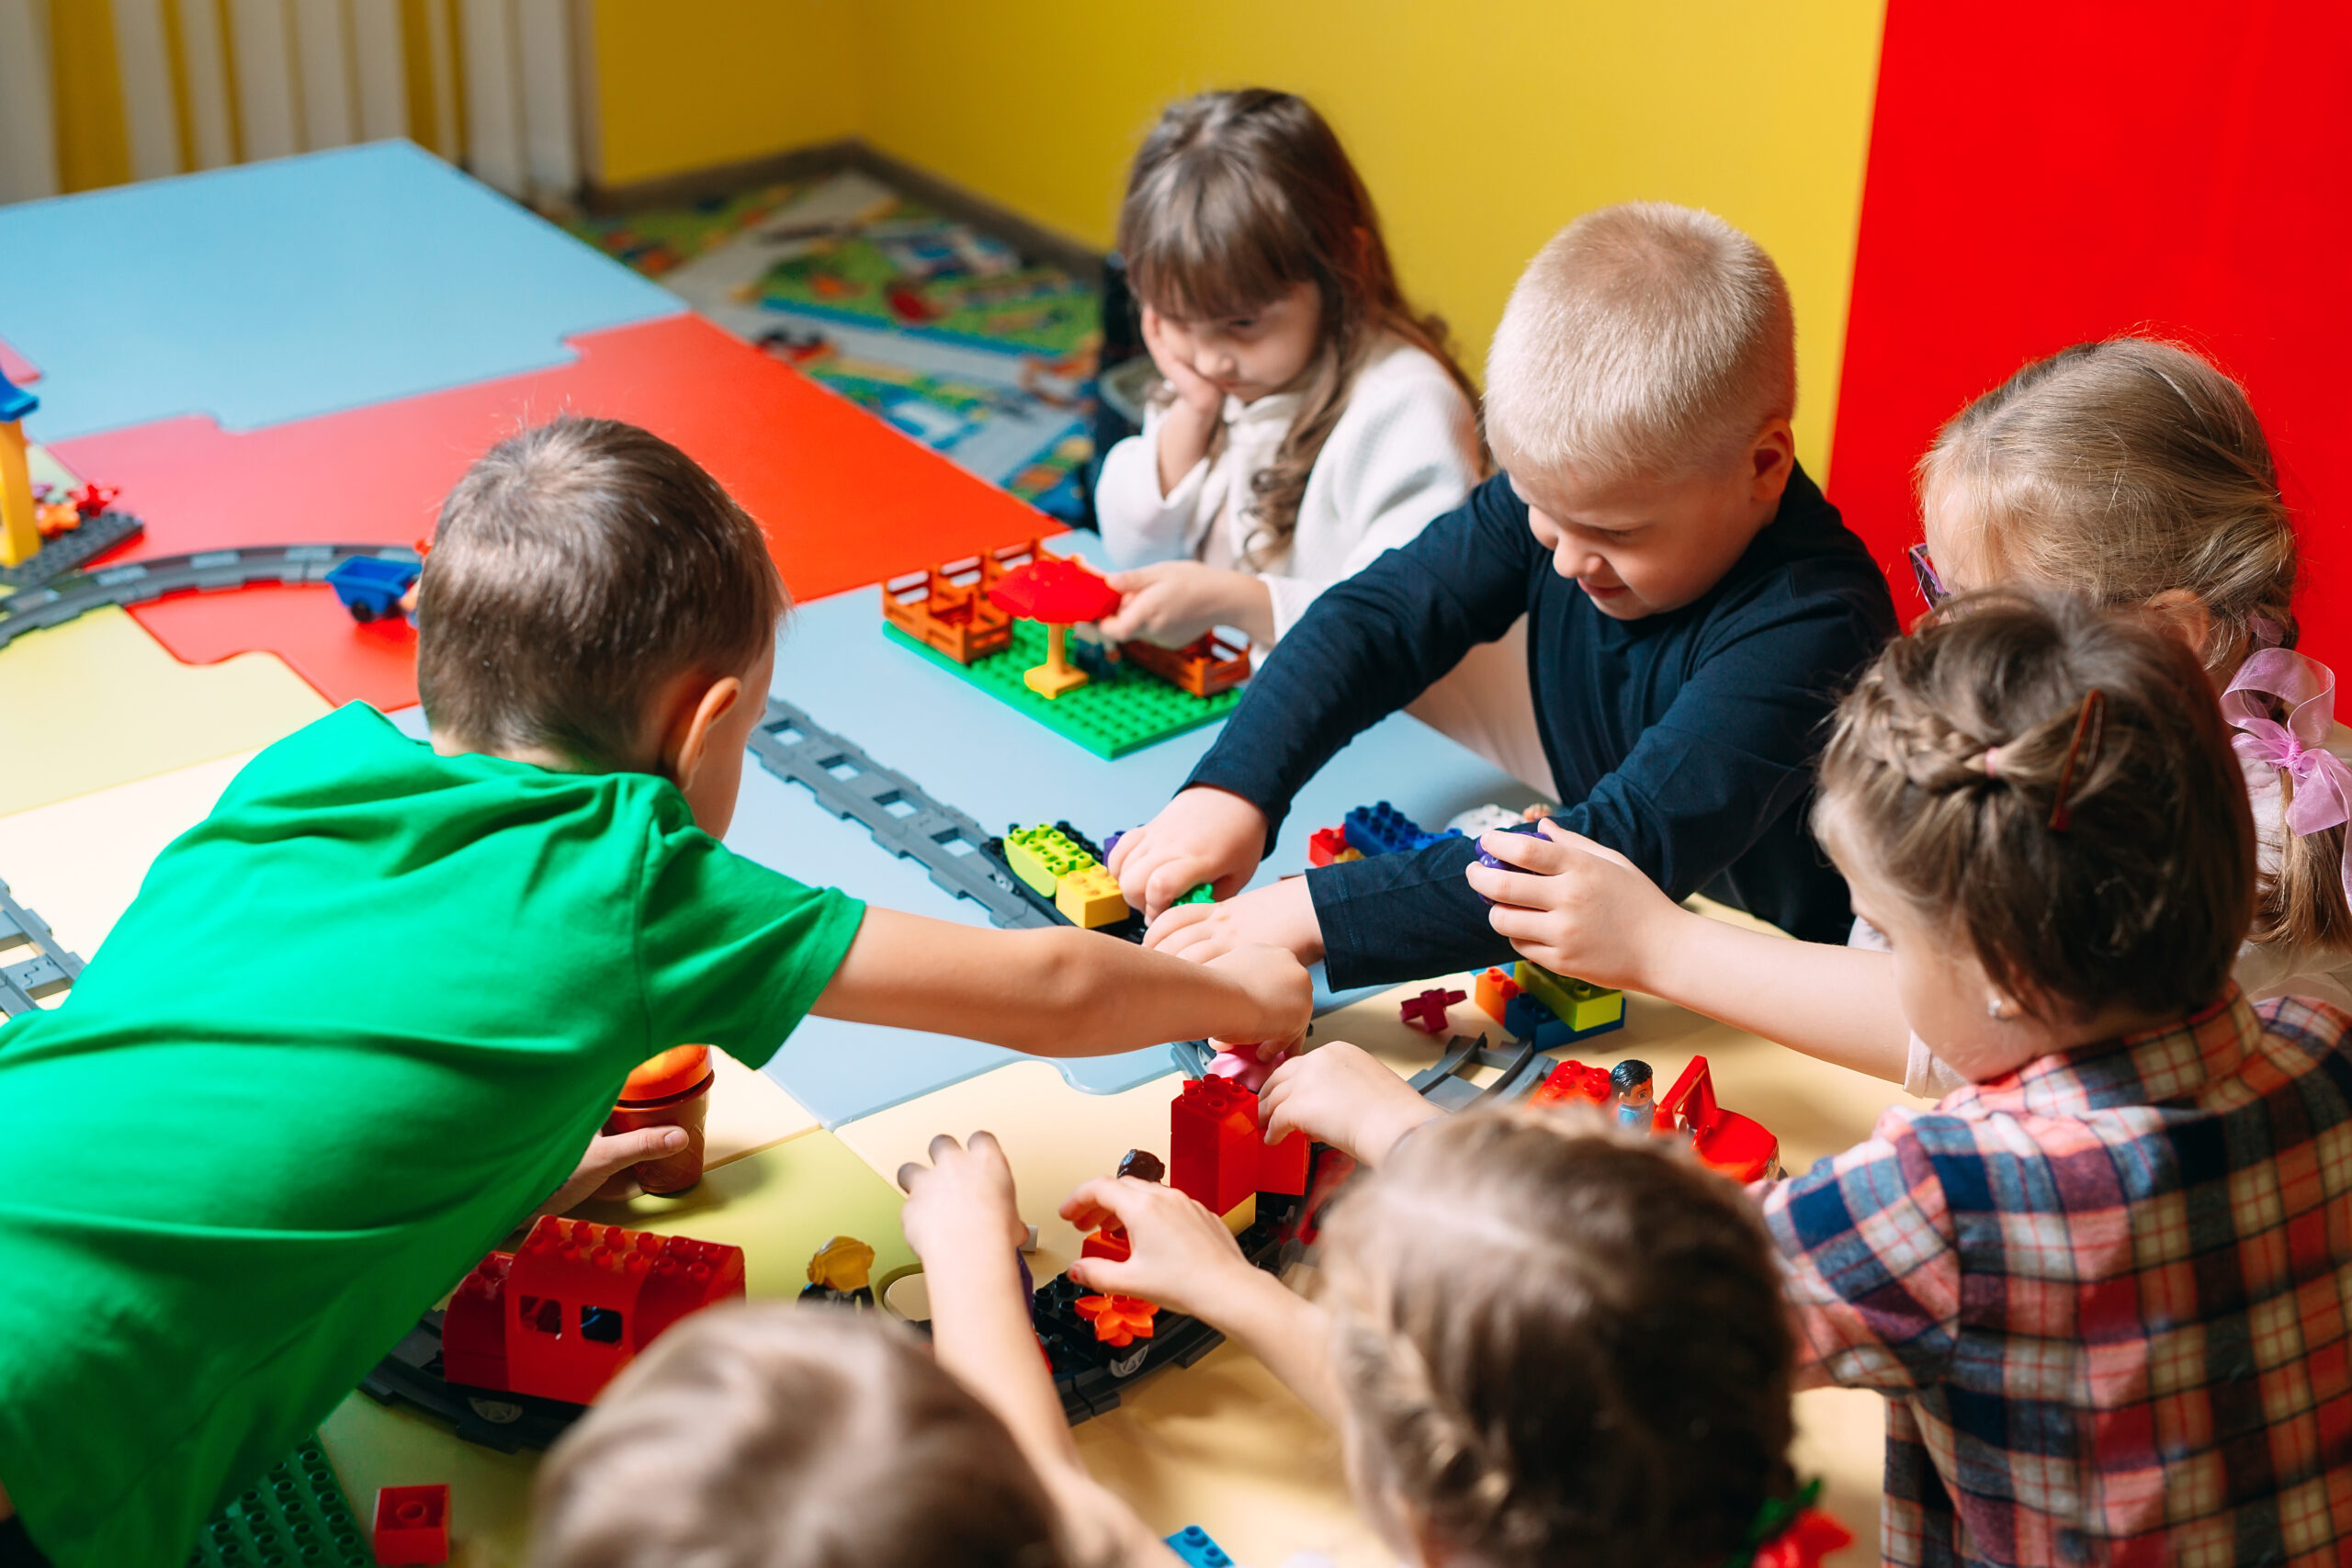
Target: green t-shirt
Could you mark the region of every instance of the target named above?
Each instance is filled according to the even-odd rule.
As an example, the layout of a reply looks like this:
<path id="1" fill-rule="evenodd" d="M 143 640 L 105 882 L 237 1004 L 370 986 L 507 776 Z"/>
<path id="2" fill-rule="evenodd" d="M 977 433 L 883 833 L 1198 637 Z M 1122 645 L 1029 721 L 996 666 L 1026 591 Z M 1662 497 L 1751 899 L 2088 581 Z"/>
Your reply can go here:
<path id="1" fill-rule="evenodd" d="M 0 1027 L 0 1477 L 35 1543 L 62 1568 L 177 1568 L 209 1514 L 292 1448 L 438 1298 L 569 1174 L 633 1066 L 673 1044 L 705 1042 L 762 1065 L 804 1015 L 845 955 L 864 907 L 836 890 L 812 890 L 732 853 L 697 828 L 675 787 L 646 773 L 569 774 L 481 755 L 441 757 L 356 704 L 268 748 L 238 775 L 208 819 L 168 848 L 63 1006 Z"/>

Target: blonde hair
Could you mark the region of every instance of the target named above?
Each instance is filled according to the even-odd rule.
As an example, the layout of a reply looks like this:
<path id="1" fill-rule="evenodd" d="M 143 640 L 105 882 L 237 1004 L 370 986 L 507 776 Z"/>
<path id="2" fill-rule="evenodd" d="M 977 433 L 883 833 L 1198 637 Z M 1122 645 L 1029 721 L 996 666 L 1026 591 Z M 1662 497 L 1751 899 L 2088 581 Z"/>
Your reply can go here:
<path id="1" fill-rule="evenodd" d="M 1443 319 L 1414 310 L 1402 295 L 1369 194 L 1331 128 L 1310 104 L 1291 93 L 1254 88 L 1197 95 L 1169 106 L 1136 156 L 1118 223 L 1117 244 L 1137 298 L 1168 316 L 1193 321 L 1253 314 L 1299 283 L 1315 284 L 1321 306 L 1319 372 L 1272 461 L 1256 474 L 1245 558 L 1261 567 L 1287 551 L 1313 465 L 1346 408 L 1355 379 L 1383 335 L 1395 335 L 1440 362 L 1475 411 L 1477 391 L 1451 353 Z"/>
<path id="2" fill-rule="evenodd" d="M 2029 365 L 1947 423 L 1917 468 L 1922 497 L 1945 497 L 1993 573 L 2078 593 L 2098 607 L 2142 607 L 2169 591 L 2193 593 L 2211 620 L 2200 660 L 2219 685 L 2253 649 L 2274 638 L 2291 648 L 2297 634 L 2290 605 L 2299 573 L 2298 544 L 2267 440 L 2241 386 L 2205 359 L 2177 344 L 2129 336 L 2073 346 Z M 2352 915 L 2342 890 L 2343 828 L 2285 840 L 2279 871 L 2263 886 L 2251 931 L 2256 941 L 2352 945 Z"/>
<path id="3" fill-rule="evenodd" d="M 1485 429 L 1499 462 L 1531 473 L 1571 472 L 1589 482 L 1679 478 L 1725 463 L 1772 421 L 1792 416 L 1796 396 L 1793 319 L 1787 286 L 1773 261 L 1753 240 L 1712 213 L 1665 203 L 1641 201 L 1589 212 L 1559 232 L 1528 264 L 1513 290 L 1487 355 Z"/>
<path id="4" fill-rule="evenodd" d="M 1890 643 L 1840 705 L 1821 761 L 1816 832 L 1883 877 L 1928 924 L 1962 933 L 1991 979 L 2037 1017 L 2075 1022 L 2119 1003 L 2152 1012 L 2188 1013 L 2222 994 L 2252 910 L 2255 877 L 2250 808 L 2214 694 L 2187 647 L 2131 613 L 2096 610 L 2063 592 L 1997 589 L 1949 601 L 1911 635 Z"/>
<path id="5" fill-rule="evenodd" d="M 551 1450 L 536 1483 L 531 1568 L 1057 1568 L 1067 1561 L 1047 1495 L 1001 1421 L 899 1328 L 837 1310 L 768 1303 L 712 1308 L 678 1325 L 617 1379 L 595 1406 Z"/>
<path id="6" fill-rule="evenodd" d="M 1352 1483 L 1367 1509 L 1401 1498 L 1451 1551 L 1492 1568 L 1640 1562 L 1675 1568 L 1711 1568 L 1742 1550 L 1764 1504 L 1795 1489 L 1788 1461 L 1793 1338 L 1768 1240 L 1739 1190 L 1678 1151 L 1615 1133 L 1595 1117 L 1520 1108 L 1466 1112 L 1420 1128 L 1380 1171 L 1341 1198 L 1325 1228 L 1325 1297 L 1332 1314 L 1334 1355 L 1351 1416 Z"/>

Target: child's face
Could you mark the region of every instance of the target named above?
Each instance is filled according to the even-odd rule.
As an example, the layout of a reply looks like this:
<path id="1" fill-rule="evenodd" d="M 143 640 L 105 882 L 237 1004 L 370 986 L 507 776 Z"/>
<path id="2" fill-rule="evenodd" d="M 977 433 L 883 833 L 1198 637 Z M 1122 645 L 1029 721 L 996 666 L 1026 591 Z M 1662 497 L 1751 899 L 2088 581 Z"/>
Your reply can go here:
<path id="1" fill-rule="evenodd" d="M 697 825 L 715 838 L 723 838 L 731 823 L 740 791 L 742 770 L 750 732 L 763 715 L 775 660 L 772 642 L 740 677 L 741 687 L 732 704 L 712 722 L 699 763 L 680 786 Z"/>
<path id="2" fill-rule="evenodd" d="M 1577 582 L 1601 613 L 1625 622 L 1680 608 L 1700 598 L 1722 579 L 1775 513 L 1792 466 L 1792 448 L 1785 422 L 1774 422 L 1736 464 L 1668 482 L 1645 479 L 1595 487 L 1567 474 L 1511 471 L 1512 489 L 1530 508 L 1530 531 L 1553 556 L 1555 572 Z"/>
<path id="3" fill-rule="evenodd" d="M 1314 282 L 1298 283 L 1252 315 L 1202 321 L 1183 321 L 1161 311 L 1157 314 L 1164 348 L 1219 391 L 1247 403 L 1291 387 L 1306 374 L 1321 344 L 1321 296 Z"/>
<path id="4" fill-rule="evenodd" d="M 2073 1037 L 2032 1017 L 1996 987 L 1975 954 L 1963 931 L 1930 922 L 1881 876 L 1872 863 L 1851 853 L 1833 818 L 1824 824 L 1823 844 L 1849 885 L 1852 911 L 1885 937 L 1894 961 L 1899 999 L 1909 1028 L 1936 1055 L 1972 1082 L 1983 1082 L 2075 1043 Z"/>

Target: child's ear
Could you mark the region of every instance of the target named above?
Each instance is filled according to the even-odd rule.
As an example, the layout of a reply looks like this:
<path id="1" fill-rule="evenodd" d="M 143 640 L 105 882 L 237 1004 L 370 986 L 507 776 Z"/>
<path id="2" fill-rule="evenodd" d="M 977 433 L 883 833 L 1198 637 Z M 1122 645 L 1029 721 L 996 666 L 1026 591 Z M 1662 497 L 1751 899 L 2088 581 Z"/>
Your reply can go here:
<path id="1" fill-rule="evenodd" d="M 2183 587 L 2162 591 L 2146 601 L 2144 608 L 2154 617 L 2159 629 L 2185 645 L 2210 669 L 2213 662 L 2210 643 L 2215 628 L 2210 607 L 2192 591 Z"/>
<path id="2" fill-rule="evenodd" d="M 686 789 L 709 756 L 714 731 L 720 721 L 741 697 L 743 682 L 730 674 L 704 684 L 698 682 L 688 684 L 673 710 L 674 717 L 664 738 L 659 770 L 683 791 Z"/>
<path id="3" fill-rule="evenodd" d="M 1756 499 L 1777 501 L 1794 466 L 1793 434 L 1788 420 L 1777 418 L 1768 423 L 1752 442 L 1749 453 L 1750 479 Z"/>

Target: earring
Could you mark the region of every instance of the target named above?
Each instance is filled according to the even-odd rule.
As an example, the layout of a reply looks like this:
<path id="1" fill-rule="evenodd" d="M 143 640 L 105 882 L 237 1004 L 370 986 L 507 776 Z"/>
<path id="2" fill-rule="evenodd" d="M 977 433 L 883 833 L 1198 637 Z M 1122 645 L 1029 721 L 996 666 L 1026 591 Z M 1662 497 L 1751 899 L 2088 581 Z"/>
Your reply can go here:
<path id="1" fill-rule="evenodd" d="M 1985 1011 L 1988 1019 L 1998 1021 L 2012 1021 L 2018 1016 L 2018 1010 L 2015 1003 L 1996 992 L 1987 996 Z"/>

